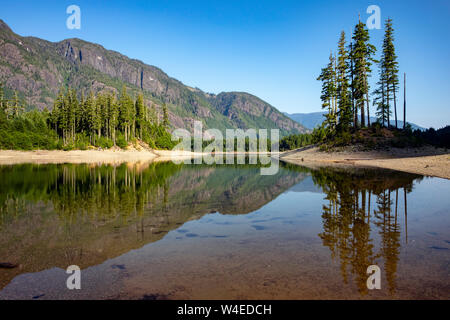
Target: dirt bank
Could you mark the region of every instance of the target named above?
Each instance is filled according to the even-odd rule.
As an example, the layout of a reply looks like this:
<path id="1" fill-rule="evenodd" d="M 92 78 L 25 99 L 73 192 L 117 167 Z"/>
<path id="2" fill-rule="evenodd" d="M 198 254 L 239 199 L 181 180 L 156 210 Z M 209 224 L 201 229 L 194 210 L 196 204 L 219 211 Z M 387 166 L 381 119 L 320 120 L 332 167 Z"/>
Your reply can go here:
<path id="1" fill-rule="evenodd" d="M 443 178 L 450 179 L 450 153 L 446 150 L 429 147 L 417 149 L 398 149 L 392 148 L 385 151 L 355 151 L 348 148 L 341 151 L 328 152 L 320 151 L 317 147 L 306 148 L 282 153 L 280 157 L 283 161 L 291 163 L 310 167 L 329 166 L 358 166 L 386 168 L 390 169 Z"/>

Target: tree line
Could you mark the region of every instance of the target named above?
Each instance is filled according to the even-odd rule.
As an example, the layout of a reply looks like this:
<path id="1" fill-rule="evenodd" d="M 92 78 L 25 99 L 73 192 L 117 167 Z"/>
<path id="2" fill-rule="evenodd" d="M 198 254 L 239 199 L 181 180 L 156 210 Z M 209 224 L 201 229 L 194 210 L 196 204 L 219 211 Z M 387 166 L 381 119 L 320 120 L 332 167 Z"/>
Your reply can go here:
<path id="1" fill-rule="evenodd" d="M 115 147 L 118 142 L 121 147 L 134 139 L 138 139 L 147 143 L 152 147 L 156 147 L 155 142 L 160 147 L 170 147 L 170 136 L 167 132 L 169 122 L 167 106 L 163 103 L 163 118 L 161 123 L 154 106 L 149 107 L 145 105 L 143 93 L 138 93 L 134 100 L 128 93 L 124 85 L 118 98 L 114 92 L 102 92 L 95 94 L 91 91 L 86 97 L 82 91 L 79 99 L 75 89 L 62 90 L 55 100 L 54 105 L 49 117 L 49 126 L 62 138 L 64 145 L 76 142 L 77 138 L 88 139 L 91 145 L 97 145 L 102 139 L 108 141 Z M 166 139 L 161 145 L 161 135 Z"/>
<path id="2" fill-rule="evenodd" d="M 392 19 L 387 19 L 385 23 L 385 32 L 380 60 L 375 60 L 376 47 L 370 43 L 369 32 L 365 24 L 359 21 L 355 28 L 349 44 L 347 45 L 345 32 L 342 30 L 338 43 L 337 55 L 330 54 L 328 64 L 322 70 L 317 80 L 322 82 L 321 100 L 323 109 L 327 110 L 326 118 L 321 129 L 325 131 L 326 135 L 337 135 L 371 126 L 370 115 L 370 96 L 373 96 L 372 104 L 376 109 L 377 122 L 383 127 L 390 127 L 390 118 L 394 110 L 395 125 L 398 129 L 397 116 L 397 95 L 399 87 L 397 54 L 395 53 L 394 38 Z M 372 67 L 375 63 L 379 66 L 379 80 L 374 91 L 370 92 L 369 78 L 372 74 Z M 407 113 L 404 109 L 404 118 Z M 404 121 L 404 130 L 407 121 Z"/>
<path id="3" fill-rule="evenodd" d="M 14 91 L 14 95 L 11 99 L 7 99 L 4 90 L 3 85 L 4 84 L 0 83 L 0 112 L 2 112 L 6 117 L 8 119 L 19 116 L 19 114 L 23 113 L 24 109 L 23 105 L 19 99 L 17 91 Z"/>
<path id="4" fill-rule="evenodd" d="M 0 149 L 17 149 L 22 150 L 45 149 L 56 149 L 58 145 L 58 136 L 49 128 L 47 123 L 48 115 L 47 109 L 42 112 L 35 110 L 25 112 L 25 105 L 22 101 L 17 92 L 10 94 L 8 99 L 2 83 L 0 83 Z"/>
<path id="5" fill-rule="evenodd" d="M 124 148 L 131 142 L 142 141 L 152 148 L 170 149 L 175 145 L 168 130 L 170 125 L 167 104 L 162 104 L 162 120 L 158 114 L 154 105 L 147 106 L 142 92 L 133 97 L 128 93 L 124 85 L 118 97 L 115 92 L 100 92 L 95 95 L 92 91 L 86 95 L 70 88 L 66 89 L 62 88 L 55 100 L 51 112 L 46 108 L 41 112 L 37 110 L 25 112 L 25 105 L 21 100 L 16 91 L 9 100 L 7 98 L 2 84 L 0 82 L 0 149 L 23 149 L 28 150 L 41 148 L 46 149 L 85 149 L 90 146 L 109 148 L 115 146 Z"/>

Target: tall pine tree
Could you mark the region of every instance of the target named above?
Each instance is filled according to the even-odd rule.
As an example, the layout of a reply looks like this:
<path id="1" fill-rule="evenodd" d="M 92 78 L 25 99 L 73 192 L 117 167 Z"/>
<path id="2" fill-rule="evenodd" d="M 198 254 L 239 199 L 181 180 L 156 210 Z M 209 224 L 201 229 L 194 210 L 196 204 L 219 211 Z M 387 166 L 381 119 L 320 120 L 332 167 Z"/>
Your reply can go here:
<path id="1" fill-rule="evenodd" d="M 336 84 L 336 80 L 335 59 L 331 53 L 329 57 L 329 62 L 326 67 L 322 69 L 321 73 L 317 79 L 317 80 L 322 81 L 322 95 L 321 93 L 322 108 L 328 111 L 326 115 L 325 114 L 326 119 L 324 123 L 331 131 L 335 128 L 337 115 L 336 114 L 336 95 L 337 91 Z"/>
<path id="2" fill-rule="evenodd" d="M 3 83 L 0 82 L 0 112 L 6 113 L 6 109 L 7 109 L 6 105 L 6 101 L 4 93 Z"/>
<path id="3" fill-rule="evenodd" d="M 137 127 L 139 134 L 139 138 L 142 139 L 143 137 L 143 132 L 145 127 L 146 121 L 146 108 L 144 102 L 144 98 L 142 93 L 139 93 L 135 104 L 136 114 L 136 121 Z"/>
<path id="4" fill-rule="evenodd" d="M 349 69 L 348 62 L 349 57 L 345 42 L 345 32 L 342 30 L 338 46 L 337 66 L 336 70 L 337 88 L 337 93 L 339 121 L 338 125 L 339 131 L 344 131 L 348 132 L 352 121 L 352 108 L 351 104 L 349 88 L 348 73 Z"/>
<path id="5" fill-rule="evenodd" d="M 162 123 L 164 128 L 168 128 L 170 124 L 169 120 L 168 111 L 167 105 L 164 102 L 163 107 L 163 123 Z"/>
<path id="6" fill-rule="evenodd" d="M 384 70 L 381 66 L 381 61 L 380 64 L 380 73 L 379 80 L 377 84 L 378 86 L 373 93 L 374 96 L 373 105 L 376 106 L 376 115 L 379 123 L 384 127 L 388 120 L 390 116 L 390 111 L 389 107 L 386 102 L 386 78 Z"/>
<path id="7" fill-rule="evenodd" d="M 395 53 L 395 48 L 393 42 L 394 40 L 392 23 L 392 19 L 387 19 L 385 25 L 385 33 L 383 43 L 381 63 L 382 72 L 384 73 L 386 86 L 386 93 L 388 109 L 390 109 L 389 102 L 392 98 L 394 106 L 395 125 L 398 129 L 397 117 L 396 94 L 398 91 L 399 82 L 398 77 L 398 66 L 397 57 Z"/>
<path id="8" fill-rule="evenodd" d="M 369 98 L 369 86 L 368 79 L 370 76 L 372 63 L 377 61 L 372 58 L 376 51 L 376 47 L 369 43 L 370 38 L 368 29 L 367 29 L 365 24 L 360 21 L 355 27 L 353 38 L 353 43 L 352 47 L 351 58 L 354 64 L 353 71 L 353 80 L 354 98 L 356 106 L 355 112 L 360 111 L 361 113 L 361 126 L 365 127 L 365 104 L 367 109 L 368 123 L 370 125 Z"/>

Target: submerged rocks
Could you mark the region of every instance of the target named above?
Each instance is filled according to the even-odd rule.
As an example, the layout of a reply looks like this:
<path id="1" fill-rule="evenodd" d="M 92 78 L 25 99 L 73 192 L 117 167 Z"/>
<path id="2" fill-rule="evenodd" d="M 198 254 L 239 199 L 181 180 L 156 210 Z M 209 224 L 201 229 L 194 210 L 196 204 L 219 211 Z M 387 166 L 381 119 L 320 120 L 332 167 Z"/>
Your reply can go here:
<path id="1" fill-rule="evenodd" d="M 10 269 L 18 267 L 18 265 L 16 264 L 11 263 L 7 262 L 0 262 L 0 268 Z"/>

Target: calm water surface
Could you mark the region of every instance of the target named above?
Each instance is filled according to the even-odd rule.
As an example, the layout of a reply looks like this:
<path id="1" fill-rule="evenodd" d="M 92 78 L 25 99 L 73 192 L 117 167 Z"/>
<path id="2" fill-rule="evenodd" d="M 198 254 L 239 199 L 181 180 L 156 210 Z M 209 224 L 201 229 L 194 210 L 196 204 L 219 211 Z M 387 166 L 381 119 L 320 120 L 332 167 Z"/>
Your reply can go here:
<path id="1" fill-rule="evenodd" d="M 18 264 L 14 269 L 0 269 L 0 299 L 351 299 L 407 299 L 411 298 L 450 299 L 450 181 L 392 171 L 373 169 L 327 169 L 315 170 L 283 164 L 278 175 L 261 177 L 259 168 L 250 165 L 220 166 L 192 165 L 176 165 L 172 163 L 136 163 L 117 165 L 26 165 L 0 166 L 0 261 Z M 78 265 L 81 269 L 81 290 L 67 290 L 65 269 L 70 265 Z M 381 290 L 367 290 L 367 266 L 373 264 L 381 267 Z"/>

